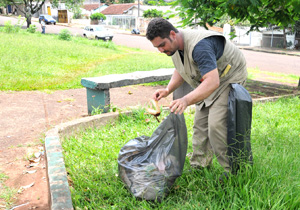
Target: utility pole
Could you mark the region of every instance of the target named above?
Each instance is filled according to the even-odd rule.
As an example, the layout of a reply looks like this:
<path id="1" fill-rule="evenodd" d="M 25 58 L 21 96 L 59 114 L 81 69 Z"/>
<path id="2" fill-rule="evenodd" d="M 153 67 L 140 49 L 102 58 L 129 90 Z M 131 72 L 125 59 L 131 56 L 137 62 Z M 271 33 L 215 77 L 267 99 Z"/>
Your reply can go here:
<path id="1" fill-rule="evenodd" d="M 136 23 L 136 28 L 138 29 L 139 28 L 139 24 L 140 10 L 140 0 L 138 0 L 138 15 Z"/>
<path id="2" fill-rule="evenodd" d="M 98 8 L 99 11 L 98 12 L 100 13 L 101 1 L 102 0 L 99 0 L 99 10 Z"/>
<path id="3" fill-rule="evenodd" d="M 138 19 L 140 16 L 140 0 L 138 0 Z"/>

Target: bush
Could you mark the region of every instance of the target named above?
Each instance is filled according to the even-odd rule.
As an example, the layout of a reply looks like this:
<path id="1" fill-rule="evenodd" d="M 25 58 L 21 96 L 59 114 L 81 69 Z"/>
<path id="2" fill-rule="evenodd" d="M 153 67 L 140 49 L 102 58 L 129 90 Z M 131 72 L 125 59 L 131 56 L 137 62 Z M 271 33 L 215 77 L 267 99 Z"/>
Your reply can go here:
<path id="1" fill-rule="evenodd" d="M 27 32 L 31 33 L 35 33 L 37 29 L 36 25 L 32 24 L 28 27 L 30 28 L 27 28 Z"/>
<path id="2" fill-rule="evenodd" d="M 80 11 L 76 12 L 75 12 L 73 16 L 73 19 L 81 19 L 83 16 Z"/>
<path id="3" fill-rule="evenodd" d="M 6 21 L 4 25 L 3 32 L 10 33 L 14 33 L 15 32 L 14 27 L 11 23 L 11 21 Z"/>
<path id="4" fill-rule="evenodd" d="M 65 40 L 70 41 L 72 38 L 71 32 L 67 29 L 62 29 L 59 34 L 58 37 L 60 40 Z"/>
<path id="5" fill-rule="evenodd" d="M 145 11 L 144 10 L 143 17 L 146 18 L 150 18 L 163 17 L 163 12 L 161 11 L 156 10 L 158 9 L 149 9 Z"/>
<path id="6" fill-rule="evenodd" d="M 92 20 L 102 20 L 100 19 L 105 20 L 106 20 L 106 16 L 104 14 L 100 13 L 95 13 L 91 15 L 90 18 Z"/>
<path id="7" fill-rule="evenodd" d="M 3 32 L 10 33 L 18 33 L 20 30 L 25 21 L 25 19 L 21 24 L 21 15 L 20 17 L 19 15 L 17 24 L 13 25 L 12 26 L 11 21 L 6 21 L 4 25 L 4 28 L 2 30 Z"/>

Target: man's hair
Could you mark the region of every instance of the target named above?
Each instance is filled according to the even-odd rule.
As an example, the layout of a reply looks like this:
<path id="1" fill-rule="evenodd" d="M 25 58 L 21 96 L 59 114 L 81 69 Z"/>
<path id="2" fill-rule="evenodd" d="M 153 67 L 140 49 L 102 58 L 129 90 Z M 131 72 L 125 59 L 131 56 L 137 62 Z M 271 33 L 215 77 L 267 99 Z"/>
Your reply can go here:
<path id="1" fill-rule="evenodd" d="M 161 37 L 162 39 L 167 38 L 169 38 L 170 32 L 172 30 L 176 33 L 178 33 L 178 31 L 171 23 L 166 20 L 162 18 L 156 18 L 152 20 L 151 20 L 148 26 L 146 34 L 147 39 L 151 41 L 157 37 Z"/>

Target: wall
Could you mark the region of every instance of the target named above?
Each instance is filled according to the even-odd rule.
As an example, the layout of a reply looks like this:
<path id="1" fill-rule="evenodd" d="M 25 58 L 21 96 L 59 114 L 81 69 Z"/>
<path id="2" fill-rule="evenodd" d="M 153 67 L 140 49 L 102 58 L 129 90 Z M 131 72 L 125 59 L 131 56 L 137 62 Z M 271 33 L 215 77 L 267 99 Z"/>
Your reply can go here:
<path id="1" fill-rule="evenodd" d="M 250 28 L 251 27 L 246 27 L 234 26 L 235 32 L 236 37 L 232 40 L 236 45 L 251 46 L 261 46 L 262 40 L 262 32 L 252 31 L 247 34 L 247 33 Z M 230 39 L 230 35 L 229 34 L 232 29 L 230 25 L 229 24 L 225 24 L 223 28 L 223 35 L 228 39 Z"/>

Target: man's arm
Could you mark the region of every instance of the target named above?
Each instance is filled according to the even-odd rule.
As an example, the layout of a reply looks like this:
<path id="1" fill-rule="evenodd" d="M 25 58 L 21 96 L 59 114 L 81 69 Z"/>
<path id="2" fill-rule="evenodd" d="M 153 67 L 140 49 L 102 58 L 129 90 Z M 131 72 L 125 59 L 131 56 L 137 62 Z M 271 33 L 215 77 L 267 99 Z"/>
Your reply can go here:
<path id="1" fill-rule="evenodd" d="M 214 69 L 203 76 L 203 82 L 195 89 L 191 92 L 185 96 L 179 99 L 175 100 L 171 102 L 170 107 L 171 112 L 175 112 L 175 114 L 179 113 L 182 114 L 187 107 L 187 106 L 198 103 L 206 98 L 218 88 L 220 83 L 218 70 Z"/>
<path id="2" fill-rule="evenodd" d="M 155 91 L 152 97 L 153 99 L 158 101 L 159 100 L 164 97 L 166 97 L 180 86 L 181 86 L 184 81 L 183 79 L 176 69 L 175 69 L 170 81 L 166 89 L 159 89 Z"/>

